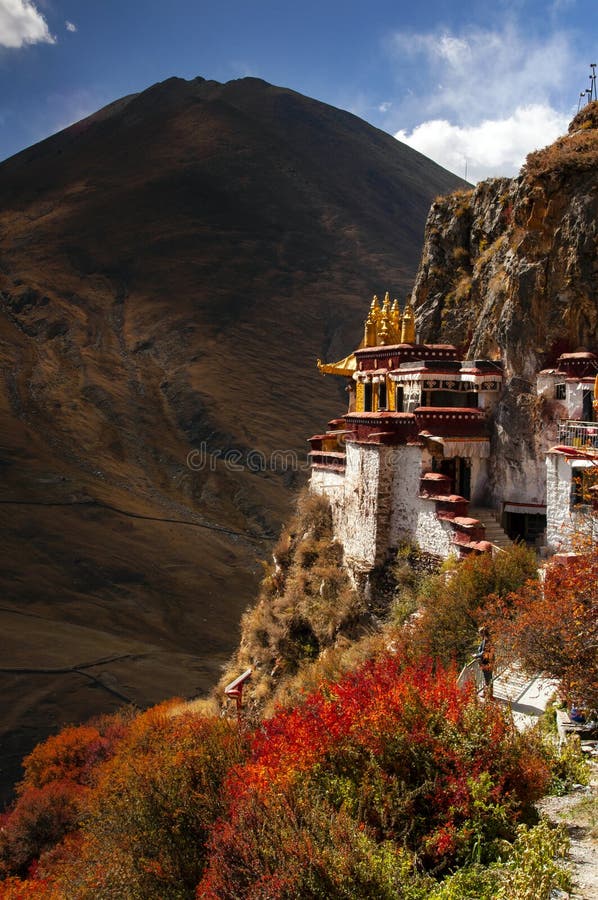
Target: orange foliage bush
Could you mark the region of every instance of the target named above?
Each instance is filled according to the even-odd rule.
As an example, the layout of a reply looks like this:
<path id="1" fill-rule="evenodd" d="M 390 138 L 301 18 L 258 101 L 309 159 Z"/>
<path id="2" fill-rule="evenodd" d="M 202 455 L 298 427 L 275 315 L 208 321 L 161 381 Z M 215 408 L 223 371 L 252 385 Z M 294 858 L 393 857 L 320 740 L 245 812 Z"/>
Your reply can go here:
<path id="1" fill-rule="evenodd" d="M 571 703 L 598 709 L 598 549 L 595 545 L 590 551 L 575 558 L 570 556 L 565 564 L 555 560 L 547 566 L 544 582 L 529 582 L 522 590 L 496 602 L 489 611 L 488 620 L 496 639 L 511 657 L 520 659 L 531 672 L 540 673 L 559 680 L 564 694 Z"/>
<path id="2" fill-rule="evenodd" d="M 36 747 L 23 763 L 24 777 L 17 787 L 17 800 L 1 819 L 0 842 L 0 873 L 23 874 L 34 860 L 57 843 L 77 825 L 83 802 L 98 766 L 110 756 L 125 727 L 125 716 L 118 714 L 99 721 L 97 726 L 87 725 L 66 728 L 56 736 L 52 736 Z"/>
<path id="3" fill-rule="evenodd" d="M 85 798 L 81 843 L 61 853 L 60 848 L 40 859 L 39 874 L 76 897 L 183 897 L 191 894 L 203 870 L 204 847 L 213 823 L 223 811 L 220 795 L 222 782 L 229 769 L 246 757 L 246 739 L 236 726 L 226 720 L 176 712 L 181 701 L 170 701 L 139 715 L 131 722 L 111 758 L 98 768 L 92 787 Z"/>
<path id="4" fill-rule="evenodd" d="M 494 557 L 489 554 L 468 558 L 462 562 L 451 572 L 430 577 L 424 584 L 419 596 L 419 615 L 411 621 L 409 629 L 402 637 L 408 653 L 418 652 L 440 661 L 446 665 L 455 664 L 460 666 L 468 662 L 478 642 L 477 629 L 480 623 L 482 611 L 490 596 L 503 597 L 517 589 L 536 574 L 535 554 L 523 545 L 515 545 Z"/>

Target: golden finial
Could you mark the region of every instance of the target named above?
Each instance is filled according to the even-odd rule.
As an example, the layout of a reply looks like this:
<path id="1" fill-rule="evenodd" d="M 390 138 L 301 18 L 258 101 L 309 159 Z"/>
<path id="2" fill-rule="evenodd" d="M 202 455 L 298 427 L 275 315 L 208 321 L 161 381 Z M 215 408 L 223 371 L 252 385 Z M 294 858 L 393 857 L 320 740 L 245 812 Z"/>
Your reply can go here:
<path id="1" fill-rule="evenodd" d="M 401 321 L 401 343 L 414 344 L 416 339 L 415 330 L 415 317 L 408 298 L 404 308 L 404 309 Z"/>
<path id="2" fill-rule="evenodd" d="M 394 344 L 400 342 L 401 329 L 400 312 L 398 301 L 396 298 L 392 305 L 390 318 L 391 322 L 392 340 Z"/>
<path id="3" fill-rule="evenodd" d="M 365 322 L 364 329 L 364 340 L 363 345 L 366 347 L 376 346 L 376 333 L 377 329 L 374 310 L 370 309 L 369 313 Z"/>
<path id="4" fill-rule="evenodd" d="M 386 292 L 382 308 L 378 328 L 377 339 L 379 345 L 387 345 L 392 342 L 391 325 L 391 314 L 390 297 L 388 292 Z"/>
<path id="5" fill-rule="evenodd" d="M 377 329 L 379 318 L 381 313 L 378 301 L 377 295 L 374 295 L 372 301 L 369 312 L 364 325 L 364 338 L 363 345 L 366 347 L 375 346 L 377 339 Z"/>

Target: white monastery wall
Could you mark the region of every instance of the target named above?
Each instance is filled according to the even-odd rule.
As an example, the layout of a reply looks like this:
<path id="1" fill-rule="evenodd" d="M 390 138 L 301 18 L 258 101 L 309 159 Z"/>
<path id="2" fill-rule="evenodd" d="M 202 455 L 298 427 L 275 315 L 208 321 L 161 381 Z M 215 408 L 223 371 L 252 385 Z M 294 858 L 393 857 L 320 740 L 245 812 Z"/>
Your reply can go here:
<path id="1" fill-rule="evenodd" d="M 342 543 L 347 564 L 356 571 L 367 571 L 385 560 L 388 551 L 404 541 L 415 541 L 427 552 L 443 557 L 453 554 L 452 530 L 448 524 L 437 518 L 435 502 L 419 498 L 419 488 L 423 461 L 429 461 L 421 447 L 408 445 L 392 446 L 359 444 L 348 441 L 346 445 L 346 466 L 344 474 L 317 468 L 312 471 L 311 489 L 328 497 L 331 505 L 335 536 Z"/>
<path id="2" fill-rule="evenodd" d="M 318 493 L 324 494 L 330 499 L 335 536 L 343 544 L 346 562 L 357 570 L 371 569 L 378 560 L 379 494 L 384 485 L 385 476 L 383 454 L 388 448 L 371 445 L 358 445 L 348 441 L 345 446 L 346 456 L 346 467 L 344 473 L 331 472 L 325 469 L 312 469 L 310 488 Z"/>
<path id="3" fill-rule="evenodd" d="M 570 524 L 570 512 L 571 470 L 564 456 L 555 453 L 546 455 L 546 512 L 547 516 L 546 535 L 546 543 L 551 551 L 557 551 L 568 546 L 567 534 Z"/>
<path id="4" fill-rule="evenodd" d="M 574 382 L 568 381 L 566 387 L 566 402 L 568 413 L 568 418 L 581 420 L 583 417 L 583 389 L 591 386 L 580 381 Z"/>
<path id="5" fill-rule="evenodd" d="M 395 471 L 392 488 L 392 497 L 389 534 L 389 546 L 397 547 L 401 542 L 412 540 L 416 530 L 420 503 L 419 494 L 419 488 L 422 470 L 422 452 L 420 446 L 406 446 L 396 447 Z"/>
<path id="6" fill-rule="evenodd" d="M 417 543 L 423 551 L 446 558 L 455 552 L 452 537 L 453 531 L 448 523 L 437 518 L 435 501 L 419 499 L 419 506 L 416 531 L 414 536 Z"/>
<path id="7" fill-rule="evenodd" d="M 546 540 L 549 550 L 555 552 L 573 550 L 574 539 L 587 537 L 598 540 L 598 517 L 591 514 L 590 508 L 571 509 L 571 492 L 573 479 L 581 475 L 582 468 L 571 464 L 563 453 L 549 453 L 546 458 L 547 480 L 546 496 L 547 516 Z"/>

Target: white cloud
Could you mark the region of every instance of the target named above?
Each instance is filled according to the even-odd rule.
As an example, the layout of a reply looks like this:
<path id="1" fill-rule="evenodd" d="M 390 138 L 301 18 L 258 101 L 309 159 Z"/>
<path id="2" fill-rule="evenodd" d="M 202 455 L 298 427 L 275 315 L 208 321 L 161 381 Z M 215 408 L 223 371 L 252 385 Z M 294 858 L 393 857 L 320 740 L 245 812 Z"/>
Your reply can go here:
<path id="1" fill-rule="evenodd" d="M 392 106 L 392 102 L 390 101 L 384 101 L 377 106 L 377 110 L 382 113 L 385 113 L 389 111 Z"/>
<path id="2" fill-rule="evenodd" d="M 421 34 L 394 34 L 390 45 L 393 53 L 398 54 L 402 65 L 413 64 L 414 79 L 411 90 L 405 94 L 400 105 L 402 121 L 411 123 L 397 132 L 396 136 L 463 177 L 468 159 L 468 180 L 475 180 L 496 175 L 513 175 L 518 171 L 527 153 L 549 143 L 565 130 L 572 113 L 563 111 L 560 94 L 570 72 L 575 66 L 568 35 L 560 29 L 543 40 L 533 38 L 512 22 L 508 22 L 497 31 L 470 27 L 457 34 L 443 29 Z"/>
<path id="3" fill-rule="evenodd" d="M 498 119 L 486 119 L 477 124 L 462 126 L 452 124 L 445 119 L 429 120 L 418 125 L 410 133 L 400 129 L 394 136 L 399 139 L 463 178 L 467 162 L 467 181 L 477 181 L 488 177 L 511 176 L 517 174 L 528 153 L 552 142 L 567 129 L 568 116 L 563 116 L 544 103 L 516 107 L 510 116 Z"/>
<path id="4" fill-rule="evenodd" d="M 77 26 L 73 23 L 67 20 L 65 23 L 66 30 L 70 32 L 76 32 L 77 30 Z"/>
<path id="5" fill-rule="evenodd" d="M 542 41 L 529 38 L 510 22 L 500 30 L 468 29 L 459 36 L 446 31 L 423 34 L 396 34 L 392 43 L 402 57 L 422 58 L 427 70 L 426 82 L 429 90 L 418 98 L 428 114 L 452 114 L 462 121 L 478 121 L 491 112 L 498 116 L 511 115 L 514 109 L 527 103 L 546 103 L 553 92 L 559 91 L 574 63 L 573 56 L 567 35 L 559 31 Z"/>
<path id="6" fill-rule="evenodd" d="M 0 46 L 12 48 L 19 48 L 26 44 L 32 44 L 40 42 L 54 43 L 55 39 L 50 33 L 45 19 L 31 0 L 0 0 Z"/>

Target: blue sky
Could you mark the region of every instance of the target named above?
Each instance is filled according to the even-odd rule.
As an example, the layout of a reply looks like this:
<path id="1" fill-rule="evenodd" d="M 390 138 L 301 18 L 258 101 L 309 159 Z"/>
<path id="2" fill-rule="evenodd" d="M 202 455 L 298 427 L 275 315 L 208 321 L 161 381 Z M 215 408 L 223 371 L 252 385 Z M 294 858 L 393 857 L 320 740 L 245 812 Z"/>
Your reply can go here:
<path id="1" fill-rule="evenodd" d="M 0 0 L 0 160 L 124 95 L 141 90 L 172 75 L 189 78 L 199 75 L 221 81 L 251 75 L 288 87 L 350 111 L 416 147 L 450 169 L 473 180 L 490 176 L 515 174 L 528 151 L 547 144 L 565 130 L 577 107 L 580 92 L 588 86 L 589 63 L 598 62 L 598 11 L 594 0 L 495 0 L 488 2 L 435 0 L 403 2 L 335 0 L 304 0 L 300 3 L 269 0 L 117 0 Z"/>

